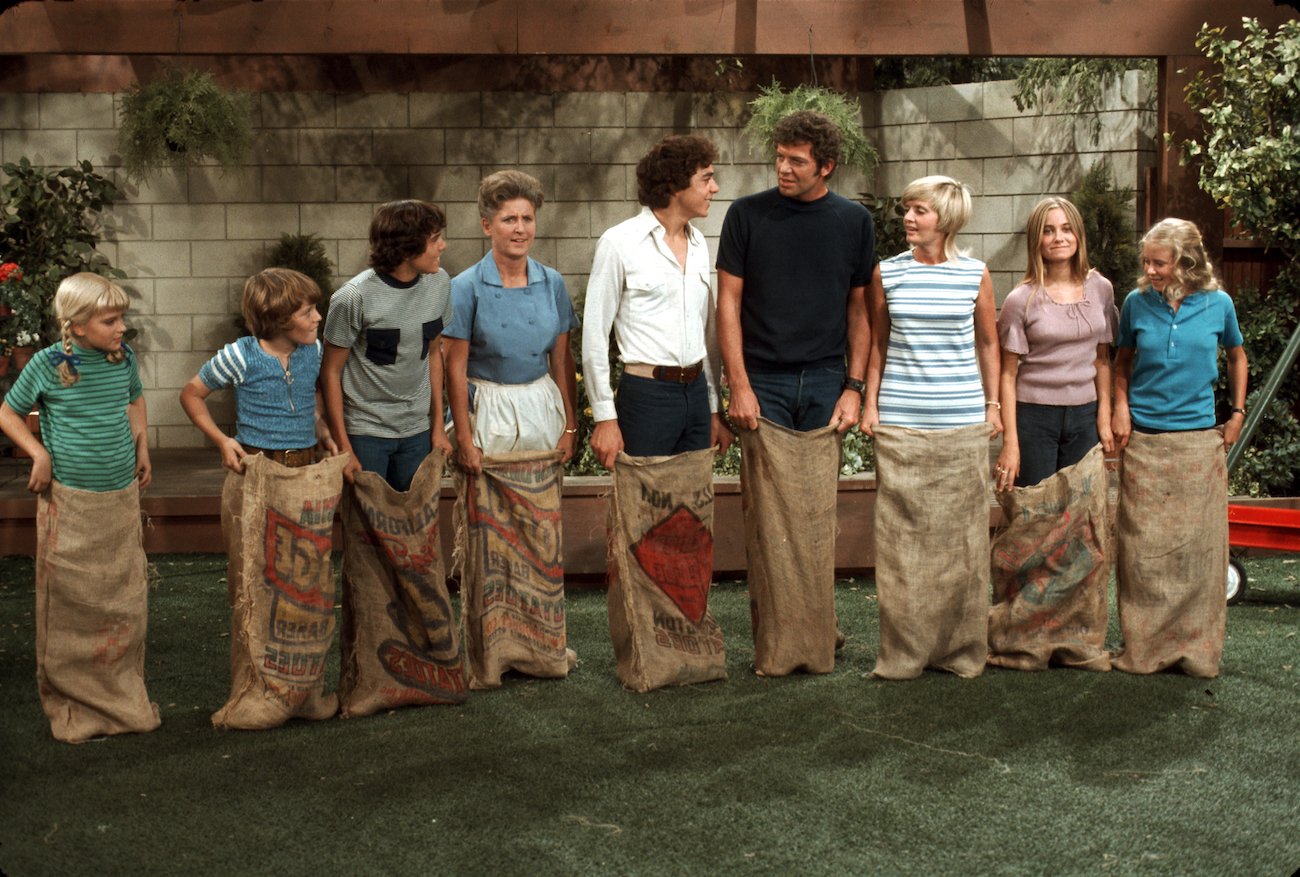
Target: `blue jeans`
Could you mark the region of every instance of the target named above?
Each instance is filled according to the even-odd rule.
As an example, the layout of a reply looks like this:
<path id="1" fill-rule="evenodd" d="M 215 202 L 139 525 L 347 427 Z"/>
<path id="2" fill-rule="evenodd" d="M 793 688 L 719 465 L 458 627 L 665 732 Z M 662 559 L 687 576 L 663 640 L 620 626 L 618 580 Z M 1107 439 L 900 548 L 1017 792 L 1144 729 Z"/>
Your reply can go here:
<path id="1" fill-rule="evenodd" d="M 777 372 L 748 371 L 748 376 L 751 387 L 759 403 L 761 416 L 782 426 L 802 431 L 811 431 L 828 425 L 842 391 L 845 367 L 839 366 Z"/>
<path id="2" fill-rule="evenodd" d="M 377 472 L 397 491 L 407 491 L 419 466 L 431 452 L 431 432 L 427 430 L 414 435 L 396 439 L 348 434 L 354 455 L 364 470 Z"/>
<path id="3" fill-rule="evenodd" d="M 709 408 L 707 379 L 701 374 L 688 385 L 625 374 L 620 379 L 616 403 L 616 414 L 626 453 L 633 456 L 666 456 L 710 447 L 711 413 Z"/>
<path id="4" fill-rule="evenodd" d="M 1020 470 L 1015 482 L 1016 487 L 1032 486 L 1082 459 L 1099 441 L 1096 423 L 1097 402 L 1074 406 L 1045 405 L 1016 401 L 1016 425 L 1020 456 Z"/>

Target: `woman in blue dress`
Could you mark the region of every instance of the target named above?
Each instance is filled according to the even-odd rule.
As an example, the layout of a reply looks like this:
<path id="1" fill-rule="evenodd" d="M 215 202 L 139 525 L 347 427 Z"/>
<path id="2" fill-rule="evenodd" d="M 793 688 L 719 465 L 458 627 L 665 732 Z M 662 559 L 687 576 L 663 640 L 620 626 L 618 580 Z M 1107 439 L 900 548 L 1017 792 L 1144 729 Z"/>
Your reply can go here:
<path id="1" fill-rule="evenodd" d="M 480 185 L 478 204 L 484 233 L 491 241 L 491 249 L 478 263 L 456 276 L 452 283 L 453 319 L 446 331 L 448 392 L 455 429 L 458 462 L 469 472 L 480 472 L 482 456 L 517 451 L 556 448 L 567 462 L 575 453 L 577 433 L 575 362 L 569 344 L 569 333 L 579 324 L 561 274 L 528 256 L 536 235 L 536 215 L 544 200 L 541 184 L 528 174 L 508 169 L 491 174 Z"/>

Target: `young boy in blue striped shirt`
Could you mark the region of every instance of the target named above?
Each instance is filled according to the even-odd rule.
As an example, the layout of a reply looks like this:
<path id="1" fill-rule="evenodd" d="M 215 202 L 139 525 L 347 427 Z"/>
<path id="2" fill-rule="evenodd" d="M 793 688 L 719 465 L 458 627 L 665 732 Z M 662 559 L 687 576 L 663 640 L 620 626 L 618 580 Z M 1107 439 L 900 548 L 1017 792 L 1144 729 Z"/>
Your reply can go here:
<path id="1" fill-rule="evenodd" d="M 242 337 L 219 350 L 181 390 L 180 403 L 191 420 L 220 450 L 224 466 L 234 472 L 243 472 L 243 457 L 259 453 L 285 466 L 298 467 L 315 463 L 317 444 L 331 456 L 338 451 L 320 415 L 317 381 L 321 362 L 321 344 L 316 335 L 321 318 L 316 306 L 322 294 L 311 278 L 290 269 L 268 268 L 249 278 L 245 285 L 241 310 L 251 335 Z M 212 419 L 205 400 L 214 391 L 233 387 L 236 397 L 236 429 L 233 436 L 224 434 Z"/>

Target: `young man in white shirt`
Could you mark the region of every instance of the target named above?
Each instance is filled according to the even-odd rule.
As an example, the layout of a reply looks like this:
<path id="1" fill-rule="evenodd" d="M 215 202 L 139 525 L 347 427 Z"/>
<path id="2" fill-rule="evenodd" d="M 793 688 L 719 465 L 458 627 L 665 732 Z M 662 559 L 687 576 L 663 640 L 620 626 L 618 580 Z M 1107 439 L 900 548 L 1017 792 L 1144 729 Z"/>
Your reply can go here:
<path id="1" fill-rule="evenodd" d="M 733 439 L 721 413 L 715 319 L 716 299 L 710 281 L 710 259 L 705 238 L 689 221 L 706 216 L 718 187 L 714 179 L 715 146 L 703 136 L 687 135 L 667 137 L 655 144 L 637 165 L 638 201 L 644 206 L 640 214 L 607 230 L 598 243 L 586 293 L 582 347 L 584 382 L 596 425 L 590 443 L 601 465 L 611 469 L 620 450 L 634 456 L 669 455 L 716 446 L 725 451 Z M 611 384 L 609 342 L 612 327 L 623 368 L 616 400 Z"/>

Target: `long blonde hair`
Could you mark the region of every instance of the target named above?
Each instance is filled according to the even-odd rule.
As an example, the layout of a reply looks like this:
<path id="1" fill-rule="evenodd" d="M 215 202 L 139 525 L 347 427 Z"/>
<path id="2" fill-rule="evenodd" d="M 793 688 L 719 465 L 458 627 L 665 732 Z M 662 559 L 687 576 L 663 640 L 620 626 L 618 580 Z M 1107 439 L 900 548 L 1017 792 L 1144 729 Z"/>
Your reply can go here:
<path id="1" fill-rule="evenodd" d="M 1172 303 L 1180 301 L 1191 293 L 1222 288 L 1222 284 L 1215 273 L 1204 246 L 1201 234 L 1196 225 L 1188 221 L 1174 218 L 1166 218 L 1155 224 L 1144 236 L 1141 241 L 1143 256 L 1147 245 L 1166 248 L 1171 251 L 1172 271 L 1173 279 L 1162 293 L 1166 300 Z M 1144 269 L 1135 284 L 1138 289 L 1151 288 L 1151 283 Z"/>
<path id="2" fill-rule="evenodd" d="M 1085 233 L 1081 216 L 1076 206 L 1066 198 L 1048 197 L 1039 201 L 1032 210 L 1026 224 L 1027 268 L 1021 283 L 1031 284 L 1030 302 L 1045 285 L 1045 268 L 1042 257 L 1042 237 L 1048 213 L 1055 208 L 1062 211 L 1076 238 L 1078 248 L 1070 261 L 1070 272 L 1072 280 L 1081 284 L 1091 271 L 1087 256 Z"/>
<path id="3" fill-rule="evenodd" d="M 121 287 L 100 275 L 88 272 L 82 272 L 67 277 L 60 283 L 54 298 L 54 306 L 59 325 L 63 352 L 71 357 L 73 344 L 73 325 L 86 322 L 104 311 L 126 310 L 130 299 Z M 78 382 L 80 376 L 69 361 L 65 360 L 58 364 L 58 371 L 63 385 L 69 387 Z M 115 363 L 123 361 L 127 351 L 123 348 L 105 353 L 107 361 Z"/>

